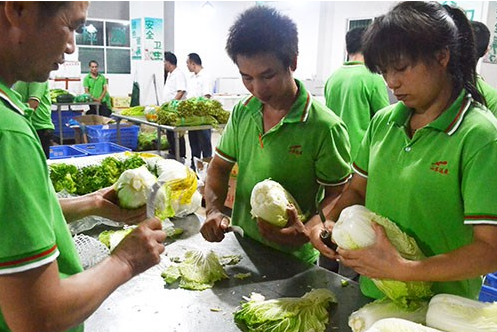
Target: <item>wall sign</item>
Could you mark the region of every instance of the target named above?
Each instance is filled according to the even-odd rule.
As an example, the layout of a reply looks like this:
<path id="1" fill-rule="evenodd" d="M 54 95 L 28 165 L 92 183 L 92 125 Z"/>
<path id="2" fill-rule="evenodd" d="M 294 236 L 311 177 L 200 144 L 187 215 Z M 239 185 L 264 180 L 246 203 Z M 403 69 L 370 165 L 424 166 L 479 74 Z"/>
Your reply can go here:
<path id="1" fill-rule="evenodd" d="M 142 19 L 140 18 L 136 18 L 131 20 L 131 49 L 132 59 L 135 60 L 141 60 L 142 58 Z"/>
<path id="2" fill-rule="evenodd" d="M 144 18 L 144 60 L 152 60 L 163 61 L 163 19 L 159 18 Z"/>

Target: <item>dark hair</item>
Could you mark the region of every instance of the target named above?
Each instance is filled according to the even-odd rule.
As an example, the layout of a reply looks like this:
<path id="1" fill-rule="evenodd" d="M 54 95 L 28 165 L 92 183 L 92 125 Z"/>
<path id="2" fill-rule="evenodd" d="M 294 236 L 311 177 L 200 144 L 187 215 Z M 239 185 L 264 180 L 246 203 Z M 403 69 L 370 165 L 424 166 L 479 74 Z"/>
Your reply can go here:
<path id="1" fill-rule="evenodd" d="M 98 66 L 99 66 L 98 62 L 95 60 L 90 60 L 88 64 L 89 68 L 93 62 L 94 63 Z"/>
<path id="2" fill-rule="evenodd" d="M 477 59 L 483 57 L 487 51 L 489 45 L 490 39 L 490 31 L 486 25 L 480 22 L 476 21 L 471 21 L 471 25 L 473 30 L 475 42 L 476 52 Z"/>
<path id="3" fill-rule="evenodd" d="M 296 58 L 298 54 L 298 34 L 296 25 L 289 17 L 282 15 L 273 8 L 262 6 L 257 6 L 247 10 L 241 14 L 230 28 L 226 46 L 226 50 L 232 61 L 236 63 L 237 55 L 252 56 L 263 53 L 268 53 L 273 54 L 282 62 L 285 67 L 289 67 Z"/>
<path id="4" fill-rule="evenodd" d="M 196 53 L 192 53 L 188 54 L 188 56 L 189 60 L 196 64 L 201 66 L 202 64 L 202 62 L 200 56 Z"/>
<path id="5" fill-rule="evenodd" d="M 171 52 L 165 52 L 164 55 L 164 60 L 169 62 L 170 63 L 175 66 L 177 65 L 177 57 Z"/>
<path id="6" fill-rule="evenodd" d="M 473 34 L 469 21 L 463 11 L 455 7 L 443 6 L 436 2 L 407 1 L 397 4 L 388 13 L 377 18 L 368 29 L 363 38 L 363 50 L 366 66 L 373 72 L 379 73 L 390 64 L 394 64 L 404 57 L 413 63 L 420 61 L 428 63 L 434 60 L 437 53 L 447 48 L 450 52 L 450 59 L 448 65 L 448 72 L 452 75 L 454 83 L 453 95 L 457 93 L 464 87 L 476 101 L 484 103 L 484 99 L 476 88 L 476 61 Z"/>
<path id="7" fill-rule="evenodd" d="M 366 29 L 366 27 L 359 27 L 349 30 L 346 34 L 346 49 L 348 54 L 352 54 L 361 53 L 362 51 L 362 38 Z"/>

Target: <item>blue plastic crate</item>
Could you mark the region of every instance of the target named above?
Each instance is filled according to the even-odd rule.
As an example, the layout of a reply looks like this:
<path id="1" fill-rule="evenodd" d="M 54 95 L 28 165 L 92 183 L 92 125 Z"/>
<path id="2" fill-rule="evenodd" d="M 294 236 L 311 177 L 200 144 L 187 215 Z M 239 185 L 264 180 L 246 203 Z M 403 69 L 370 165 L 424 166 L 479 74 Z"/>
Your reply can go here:
<path id="1" fill-rule="evenodd" d="M 485 284 L 486 284 L 494 288 L 497 288 L 497 272 L 488 274 L 487 275 L 485 279 Z"/>
<path id="2" fill-rule="evenodd" d="M 88 139 L 90 143 L 112 142 L 117 144 L 117 130 L 115 124 L 109 124 L 105 125 L 90 125 L 86 126 L 86 130 Z M 120 145 L 127 147 L 133 150 L 136 150 L 138 145 L 138 140 L 139 126 L 133 125 L 120 125 L 120 134 L 121 138 Z"/>
<path id="3" fill-rule="evenodd" d="M 114 143 L 110 142 L 104 142 L 102 143 L 79 144 L 73 145 L 73 147 L 81 151 L 90 155 L 99 155 L 117 153 L 131 150 L 130 148 L 124 147 Z"/>
<path id="4" fill-rule="evenodd" d="M 486 302 L 496 302 L 497 300 L 497 289 L 487 285 L 483 285 L 479 295 L 479 301 Z"/>
<path id="5" fill-rule="evenodd" d="M 62 133 L 64 139 L 74 139 L 75 135 L 74 130 L 66 125 L 69 121 L 71 119 L 75 117 L 83 115 L 83 111 L 61 111 L 62 127 Z M 58 111 L 52 111 L 51 116 L 52 121 L 54 125 L 54 136 L 59 138 L 60 126 L 59 128 Z"/>
<path id="6" fill-rule="evenodd" d="M 50 154 L 49 158 L 52 159 L 61 159 L 66 158 L 81 157 L 89 155 L 86 152 L 76 149 L 71 146 L 65 145 L 62 145 L 58 146 L 51 146 L 50 149 Z"/>

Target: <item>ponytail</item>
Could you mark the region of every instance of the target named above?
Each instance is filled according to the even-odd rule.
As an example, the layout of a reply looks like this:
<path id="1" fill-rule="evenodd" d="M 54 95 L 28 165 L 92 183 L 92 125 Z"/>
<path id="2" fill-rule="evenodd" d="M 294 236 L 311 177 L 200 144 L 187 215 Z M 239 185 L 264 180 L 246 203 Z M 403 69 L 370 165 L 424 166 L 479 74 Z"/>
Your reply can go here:
<path id="1" fill-rule="evenodd" d="M 455 88 L 458 92 L 461 88 L 465 88 L 472 96 L 474 100 L 483 104 L 487 105 L 484 98 L 477 88 L 476 81 L 477 77 L 476 72 L 476 67 L 477 61 L 475 49 L 474 35 L 470 23 L 462 10 L 444 4 L 445 9 L 454 22 L 457 28 L 458 34 L 453 47 L 451 47 L 451 60 L 449 63 L 449 70 L 453 76 L 455 81 Z"/>

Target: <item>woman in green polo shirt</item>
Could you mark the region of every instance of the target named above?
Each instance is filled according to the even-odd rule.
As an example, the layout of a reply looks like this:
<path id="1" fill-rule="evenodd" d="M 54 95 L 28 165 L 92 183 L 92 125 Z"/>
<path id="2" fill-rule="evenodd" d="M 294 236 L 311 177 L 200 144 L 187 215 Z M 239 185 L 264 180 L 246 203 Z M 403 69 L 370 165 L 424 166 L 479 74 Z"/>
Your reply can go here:
<path id="1" fill-rule="evenodd" d="M 369 126 L 353 164 L 355 173 L 349 185 L 329 215 L 330 220 L 337 220 L 342 209 L 353 204 L 362 204 L 374 212 L 392 220 L 404 231 L 415 239 L 427 258 L 421 261 L 410 261 L 402 258 L 387 239 L 381 226 L 376 228 L 377 242 L 366 249 L 356 250 L 338 249 L 337 253 L 322 245 L 318 237 L 320 227 L 314 228 L 310 240 L 327 257 L 336 258 L 361 274 L 361 289 L 365 295 L 376 299 L 384 296 L 373 284 L 369 278 L 392 279 L 406 281 L 433 281 L 432 290 L 436 293 L 450 293 L 476 299 L 483 281 L 480 276 L 497 270 L 497 177 L 495 172 L 497 163 L 497 122 L 490 111 L 481 104 L 482 98 L 475 86 L 475 60 L 473 38 L 468 20 L 461 10 L 431 2 L 404 2 L 396 5 L 389 13 L 376 19 L 366 33 L 364 49 L 366 67 L 381 74 L 400 102 L 379 112 Z"/>

